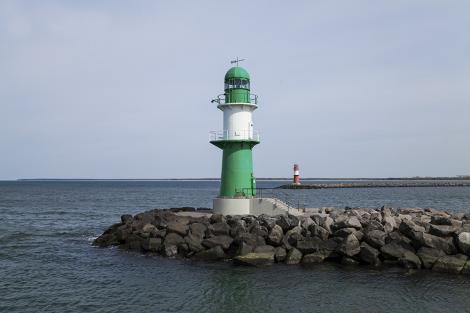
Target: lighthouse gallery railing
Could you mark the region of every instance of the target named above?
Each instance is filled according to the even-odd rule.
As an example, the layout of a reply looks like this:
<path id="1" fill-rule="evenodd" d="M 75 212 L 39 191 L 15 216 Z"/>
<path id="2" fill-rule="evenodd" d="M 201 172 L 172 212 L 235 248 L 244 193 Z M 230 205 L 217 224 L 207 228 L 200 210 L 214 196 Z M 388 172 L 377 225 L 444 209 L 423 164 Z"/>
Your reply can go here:
<path id="1" fill-rule="evenodd" d="M 228 140 L 247 140 L 260 141 L 260 136 L 258 131 L 252 130 L 225 130 L 221 131 L 211 131 L 209 134 L 209 141 Z"/>

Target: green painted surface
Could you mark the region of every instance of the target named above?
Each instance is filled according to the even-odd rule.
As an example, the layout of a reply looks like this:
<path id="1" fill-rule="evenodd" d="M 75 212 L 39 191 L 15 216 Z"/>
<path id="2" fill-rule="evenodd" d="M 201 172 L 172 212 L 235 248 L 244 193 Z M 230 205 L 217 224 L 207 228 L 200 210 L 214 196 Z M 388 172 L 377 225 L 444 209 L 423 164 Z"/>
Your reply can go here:
<path id="1" fill-rule="evenodd" d="M 219 196 L 224 197 L 244 196 L 249 197 L 256 195 L 256 182 L 253 174 L 252 151 L 253 146 L 257 144 L 257 141 L 245 140 L 236 141 L 235 140 L 211 141 L 211 143 L 223 150 L 223 155 L 221 181 L 220 192 Z"/>
<path id="2" fill-rule="evenodd" d="M 249 80 L 250 78 L 249 74 L 244 68 L 236 66 L 237 67 L 233 67 L 228 70 L 225 75 L 225 80 L 229 79 L 230 78 L 245 78 Z"/>
<path id="3" fill-rule="evenodd" d="M 244 69 L 240 67 L 233 67 L 226 72 L 225 79 L 225 103 L 250 103 L 250 80 L 248 72 Z"/>

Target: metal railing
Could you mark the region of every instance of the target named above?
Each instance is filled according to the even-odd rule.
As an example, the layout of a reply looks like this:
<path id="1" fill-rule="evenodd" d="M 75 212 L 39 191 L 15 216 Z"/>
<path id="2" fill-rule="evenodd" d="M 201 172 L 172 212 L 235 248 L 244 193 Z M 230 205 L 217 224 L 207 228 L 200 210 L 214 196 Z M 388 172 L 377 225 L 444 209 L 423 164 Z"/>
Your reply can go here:
<path id="1" fill-rule="evenodd" d="M 219 94 L 216 99 L 211 100 L 211 103 L 225 104 L 231 104 L 226 102 L 226 95 L 224 94 Z M 250 104 L 254 104 L 256 105 L 258 101 L 258 96 L 255 94 L 251 94 L 250 92 L 250 98 L 248 103 Z"/>
<path id="2" fill-rule="evenodd" d="M 256 188 L 256 196 L 253 198 L 270 198 L 274 200 L 276 204 L 281 205 L 286 205 L 289 213 L 289 209 L 305 210 L 305 203 L 301 202 L 300 199 L 294 197 L 292 193 L 285 192 L 276 188 Z M 250 195 L 253 189 L 250 188 L 244 188 L 237 191 L 241 195 Z M 279 201 L 281 203 L 276 203 Z"/>
<path id="3" fill-rule="evenodd" d="M 258 131 L 252 130 L 225 130 L 221 131 L 211 131 L 209 134 L 209 141 L 228 140 L 247 140 L 260 141 L 260 136 Z"/>

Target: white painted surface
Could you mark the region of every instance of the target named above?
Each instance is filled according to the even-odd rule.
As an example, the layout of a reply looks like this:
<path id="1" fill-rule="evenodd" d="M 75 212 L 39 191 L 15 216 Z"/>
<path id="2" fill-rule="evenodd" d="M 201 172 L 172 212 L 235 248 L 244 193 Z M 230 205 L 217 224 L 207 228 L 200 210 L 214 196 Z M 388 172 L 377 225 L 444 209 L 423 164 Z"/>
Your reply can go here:
<path id="1" fill-rule="evenodd" d="M 264 214 L 272 216 L 282 214 L 303 215 L 302 211 L 295 208 L 290 208 L 287 204 L 276 198 L 215 198 L 213 201 L 213 212 L 225 215 L 247 215 L 249 214 L 258 216 L 259 215 Z"/>
<path id="2" fill-rule="evenodd" d="M 294 170 L 294 175 L 297 176 L 299 176 L 299 172 L 297 169 L 295 172 Z"/>
<path id="3" fill-rule="evenodd" d="M 257 107 L 256 105 L 248 104 L 224 104 L 217 107 L 223 111 L 223 130 L 224 134 L 228 140 L 255 139 L 253 130 L 254 126 L 252 117 L 252 113 Z"/>
<path id="4" fill-rule="evenodd" d="M 248 198 L 213 198 L 213 212 L 225 215 L 246 215 L 250 214 L 251 203 L 252 199 Z"/>

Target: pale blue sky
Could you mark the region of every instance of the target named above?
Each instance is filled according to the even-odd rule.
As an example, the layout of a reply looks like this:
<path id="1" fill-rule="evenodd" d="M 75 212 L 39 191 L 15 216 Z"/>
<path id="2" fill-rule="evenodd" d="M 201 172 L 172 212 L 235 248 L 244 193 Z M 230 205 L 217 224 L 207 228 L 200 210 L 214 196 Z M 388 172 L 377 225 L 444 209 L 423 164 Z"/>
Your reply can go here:
<path id="1" fill-rule="evenodd" d="M 222 113 L 209 101 L 223 91 L 223 76 L 235 56 L 247 59 L 243 65 L 252 75 L 252 92 L 259 95 L 259 108 L 254 114 L 254 122 L 263 140 L 254 150 L 255 176 L 260 177 L 291 176 L 293 162 L 299 162 L 303 177 L 378 177 L 428 175 L 440 176 L 470 173 L 470 1 L 109 1 L 4 1 L 0 1 L 0 179 L 33 178 L 122 178 L 219 177 L 222 152 L 208 143 L 208 131 L 222 129 Z"/>

